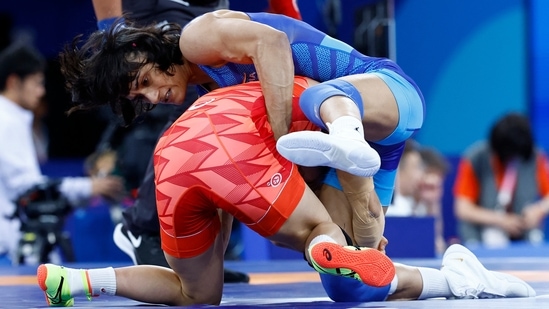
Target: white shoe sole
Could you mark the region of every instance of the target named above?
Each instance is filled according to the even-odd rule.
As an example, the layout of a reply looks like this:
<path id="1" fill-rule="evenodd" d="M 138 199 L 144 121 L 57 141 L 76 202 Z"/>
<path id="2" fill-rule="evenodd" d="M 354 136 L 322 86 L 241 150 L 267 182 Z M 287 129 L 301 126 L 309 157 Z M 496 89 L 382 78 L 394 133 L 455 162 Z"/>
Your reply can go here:
<path id="1" fill-rule="evenodd" d="M 487 270 L 470 250 L 460 245 L 451 245 L 444 254 L 442 266 L 441 270 L 447 279 L 450 288 L 455 297 L 460 298 L 491 298 L 532 297 L 536 295 L 535 291 L 524 281 L 516 277 L 511 275 Z"/>
<path id="2" fill-rule="evenodd" d="M 135 258 L 134 248 L 130 240 L 126 237 L 124 235 L 122 232 L 123 223 L 118 223 L 120 224 L 117 224 L 113 233 L 113 240 L 116 245 L 118 248 L 129 256 L 134 264 L 135 265 L 137 265 L 136 256 Z"/>
<path id="3" fill-rule="evenodd" d="M 364 177 L 369 177 L 374 175 L 380 169 L 380 159 L 379 154 L 364 141 L 360 141 L 346 138 L 340 135 L 335 136 L 317 131 L 302 131 L 291 133 L 283 136 L 278 140 L 276 146 L 279 153 L 290 161 L 296 164 L 309 167 L 320 166 L 326 166 L 345 171 L 351 174 Z"/>

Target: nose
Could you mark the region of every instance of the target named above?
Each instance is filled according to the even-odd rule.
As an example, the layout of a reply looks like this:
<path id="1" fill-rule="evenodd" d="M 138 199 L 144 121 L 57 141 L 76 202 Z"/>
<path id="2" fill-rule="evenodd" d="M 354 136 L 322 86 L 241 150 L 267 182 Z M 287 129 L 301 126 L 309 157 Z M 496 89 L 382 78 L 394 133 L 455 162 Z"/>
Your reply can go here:
<path id="1" fill-rule="evenodd" d="M 148 102 L 154 104 L 158 104 L 159 102 L 159 89 L 147 88 L 141 92 L 141 96 L 142 95 L 146 98 Z"/>
<path id="2" fill-rule="evenodd" d="M 39 84 L 39 86 L 37 88 L 37 93 L 38 97 L 41 97 L 45 95 L 46 91 L 45 85 L 41 84 Z"/>

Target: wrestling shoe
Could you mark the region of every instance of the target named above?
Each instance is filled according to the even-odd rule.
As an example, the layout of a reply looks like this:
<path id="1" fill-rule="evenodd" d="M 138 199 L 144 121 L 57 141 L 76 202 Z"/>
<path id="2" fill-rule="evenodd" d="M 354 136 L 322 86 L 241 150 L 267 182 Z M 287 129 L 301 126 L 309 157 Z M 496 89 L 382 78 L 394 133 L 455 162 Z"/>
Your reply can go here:
<path id="1" fill-rule="evenodd" d="M 135 266 L 137 263 L 134 251 L 136 247 L 139 247 L 142 241 L 141 237 L 135 237 L 131 232 L 127 230 L 123 223 L 118 223 L 115 228 L 113 234 L 113 240 L 117 247 L 123 252 L 129 256 Z"/>
<path id="2" fill-rule="evenodd" d="M 522 280 L 514 276 L 508 274 L 487 270 L 473 253 L 462 245 L 454 244 L 447 249 L 443 256 L 441 271 L 445 276 L 453 295 L 457 298 L 489 298 L 534 297 L 536 293 L 531 286 Z"/>
<path id="3" fill-rule="evenodd" d="M 113 234 L 113 239 L 118 248 L 129 256 L 135 265 L 155 265 L 169 268 L 170 267 L 161 248 L 161 243 L 160 236 L 156 235 L 152 235 L 148 233 L 139 235 L 135 235 L 125 227 L 123 223 L 119 223 L 115 228 Z M 224 269 L 224 283 L 248 283 L 250 279 L 247 274 L 235 271 Z"/>
<path id="4" fill-rule="evenodd" d="M 395 268 L 393 263 L 386 255 L 375 249 L 350 246 L 342 246 L 336 243 L 328 242 L 320 242 L 309 248 L 309 254 L 313 268 L 321 273 L 352 278 L 361 281 L 367 285 L 375 287 L 383 287 L 389 285 L 395 276 Z"/>
<path id="5" fill-rule="evenodd" d="M 51 264 L 41 264 L 37 270 L 37 278 L 40 288 L 44 291 L 46 300 L 49 306 L 64 307 L 69 307 L 74 305 L 74 301 L 69 284 L 69 275 L 67 269 L 62 266 Z M 87 287 L 87 279 L 82 277 L 82 281 Z M 91 291 L 87 293 L 88 300 L 91 300 Z M 89 288 L 85 290 L 89 290 Z"/>
<path id="6" fill-rule="evenodd" d="M 380 155 L 362 138 L 350 138 L 344 131 L 332 132 L 328 134 L 318 131 L 300 131 L 287 134 L 279 138 L 276 145 L 277 151 L 284 157 L 290 161 L 298 165 L 310 167 L 319 166 L 326 166 L 341 170 L 357 176 L 368 177 L 372 176 L 380 169 Z"/>

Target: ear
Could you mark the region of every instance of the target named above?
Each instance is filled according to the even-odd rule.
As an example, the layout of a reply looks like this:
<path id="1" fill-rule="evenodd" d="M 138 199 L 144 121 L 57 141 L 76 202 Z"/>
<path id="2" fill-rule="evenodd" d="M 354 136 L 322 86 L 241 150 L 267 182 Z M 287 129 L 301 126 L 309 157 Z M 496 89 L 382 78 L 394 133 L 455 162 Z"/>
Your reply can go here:
<path id="1" fill-rule="evenodd" d="M 6 82 L 6 90 L 15 89 L 16 89 L 20 86 L 22 82 L 20 77 L 18 75 L 14 74 L 10 74 L 7 79 Z"/>

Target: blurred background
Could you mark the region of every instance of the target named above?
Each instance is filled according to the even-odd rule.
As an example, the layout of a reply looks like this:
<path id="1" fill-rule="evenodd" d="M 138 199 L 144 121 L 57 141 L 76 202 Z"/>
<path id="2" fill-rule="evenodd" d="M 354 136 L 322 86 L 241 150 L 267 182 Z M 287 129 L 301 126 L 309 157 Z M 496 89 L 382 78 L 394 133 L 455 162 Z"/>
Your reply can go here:
<path id="1" fill-rule="evenodd" d="M 496 119 L 509 112 L 521 112 L 530 116 L 536 142 L 545 151 L 549 150 L 549 86 L 549 20 L 549 0 L 341 0 L 302 0 L 298 2 L 303 20 L 371 56 L 385 56 L 395 60 L 419 85 L 426 100 L 427 114 L 423 129 L 414 137 L 420 144 L 436 148 L 449 160 L 451 168 L 445 180 L 445 192 L 443 202 L 444 236 L 447 240 L 456 237 L 456 227 L 452 207 L 452 186 L 458 160 L 467 146 L 486 137 L 490 127 Z M 56 176 L 82 175 L 84 158 L 94 151 L 107 123 L 97 112 L 78 113 L 67 118 L 65 112 L 70 105 L 70 98 L 65 91 L 56 56 L 63 46 L 79 34 L 87 34 L 97 29 L 91 0 L 21 0 L 0 2 L 0 48 L 4 47 L 12 40 L 28 40 L 47 56 L 49 64 L 46 80 L 47 93 L 44 103 L 46 107 L 41 117 L 47 142 L 42 168 L 45 175 Z M 230 0 L 230 8 L 250 12 L 265 11 L 268 1 Z M 111 231 L 105 231 L 105 237 L 111 237 Z"/>

